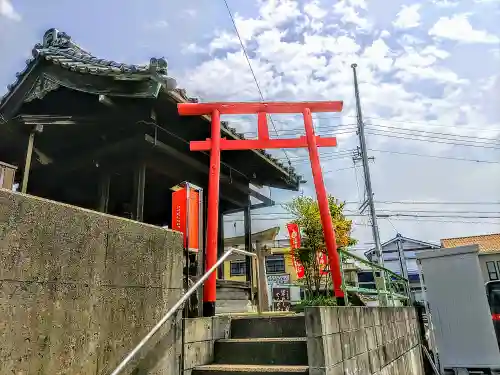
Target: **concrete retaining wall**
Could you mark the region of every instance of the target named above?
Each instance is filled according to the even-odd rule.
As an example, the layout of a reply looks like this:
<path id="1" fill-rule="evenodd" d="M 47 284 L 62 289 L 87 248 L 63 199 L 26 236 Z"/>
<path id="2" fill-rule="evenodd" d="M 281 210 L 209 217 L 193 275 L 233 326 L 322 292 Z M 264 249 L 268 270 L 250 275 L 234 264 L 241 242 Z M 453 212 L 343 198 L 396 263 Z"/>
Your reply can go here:
<path id="1" fill-rule="evenodd" d="M 423 370 L 418 327 L 415 310 L 411 308 L 402 307 L 398 308 L 361 307 L 314 307 L 305 309 L 309 371 L 310 375 L 358 375 L 372 374 L 395 375 L 403 374 L 408 375 L 423 375 Z"/>
<path id="2" fill-rule="evenodd" d="M 182 239 L 179 233 L 148 225 L 30 196 L 0 190 L 0 341 L 0 373 L 21 375 L 42 374 L 75 374 L 86 375 L 107 374 L 178 299 L 182 292 Z M 178 326 L 167 325 L 157 337 L 142 353 L 142 359 L 133 364 L 149 374 L 173 374 L 172 369 L 178 369 L 179 354 L 178 345 L 180 334 Z"/>
<path id="3" fill-rule="evenodd" d="M 185 325 L 184 375 L 190 375 L 194 367 L 201 365 L 209 364 L 213 361 L 214 353 L 214 342 L 219 339 L 229 338 L 230 326 L 230 317 L 216 316 L 214 317 L 187 319 Z"/>

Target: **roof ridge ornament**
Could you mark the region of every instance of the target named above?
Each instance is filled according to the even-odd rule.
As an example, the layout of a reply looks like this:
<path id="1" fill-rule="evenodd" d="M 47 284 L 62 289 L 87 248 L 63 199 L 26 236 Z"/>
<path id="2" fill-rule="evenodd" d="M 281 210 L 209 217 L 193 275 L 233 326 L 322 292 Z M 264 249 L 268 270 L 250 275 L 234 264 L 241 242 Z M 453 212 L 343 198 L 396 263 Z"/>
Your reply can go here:
<path id="1" fill-rule="evenodd" d="M 165 58 L 154 58 L 154 57 L 150 59 L 149 70 L 152 78 L 157 82 L 164 86 L 166 90 L 170 91 L 175 89 L 177 85 L 176 79 L 168 76 L 168 64 Z"/>
<path id="2" fill-rule="evenodd" d="M 63 47 L 67 48 L 71 42 L 71 38 L 69 35 L 54 28 L 51 28 L 44 33 L 42 48 L 53 47 Z"/>
<path id="3" fill-rule="evenodd" d="M 166 75 L 168 73 L 167 68 L 168 68 L 168 64 L 165 58 L 164 57 L 158 58 L 154 57 L 150 59 L 150 65 L 149 63 L 151 73 L 165 74 Z"/>

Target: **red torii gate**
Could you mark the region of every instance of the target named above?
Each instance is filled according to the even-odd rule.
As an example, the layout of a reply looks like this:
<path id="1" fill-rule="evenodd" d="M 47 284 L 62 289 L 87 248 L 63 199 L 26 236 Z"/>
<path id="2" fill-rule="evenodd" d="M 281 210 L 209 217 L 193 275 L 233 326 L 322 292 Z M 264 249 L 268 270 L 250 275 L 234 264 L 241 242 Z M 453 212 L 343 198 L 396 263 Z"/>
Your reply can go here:
<path id="1" fill-rule="evenodd" d="M 338 144 L 335 137 L 324 138 L 315 135 L 313 126 L 312 117 L 312 112 L 342 112 L 343 101 L 323 101 L 321 102 L 269 102 L 251 103 L 233 102 L 197 103 L 178 103 L 178 111 L 180 115 L 211 115 L 211 138 L 204 141 L 190 141 L 190 151 L 210 151 L 210 168 L 208 190 L 207 235 L 206 256 L 206 270 L 210 269 L 217 261 L 217 253 L 220 170 L 220 154 L 222 150 L 238 150 L 292 148 L 308 148 L 312 171 L 322 223 L 334 289 L 334 294 L 337 298 L 345 296 L 341 287 L 342 279 L 334 229 L 329 208 L 326 189 L 324 183 L 317 147 L 334 147 Z M 220 114 L 258 114 L 258 139 L 246 140 L 228 140 L 221 137 Z M 303 113 L 306 136 L 288 139 L 270 139 L 267 120 L 267 114 L 279 114 Z M 207 280 L 204 287 L 204 316 L 211 316 L 215 314 L 216 291 L 216 273 L 214 272 Z"/>

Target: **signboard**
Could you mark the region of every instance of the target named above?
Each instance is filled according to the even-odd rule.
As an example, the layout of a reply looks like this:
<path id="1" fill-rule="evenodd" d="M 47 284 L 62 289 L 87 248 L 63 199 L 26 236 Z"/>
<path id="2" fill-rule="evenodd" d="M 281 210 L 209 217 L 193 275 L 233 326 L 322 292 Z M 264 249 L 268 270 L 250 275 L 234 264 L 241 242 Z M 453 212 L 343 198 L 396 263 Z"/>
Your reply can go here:
<path id="1" fill-rule="evenodd" d="M 188 183 L 183 187 L 177 190 L 172 193 L 172 229 L 179 231 L 183 234 L 183 239 L 184 247 L 193 252 L 197 252 L 200 248 L 199 243 L 200 211 L 200 198 L 199 191 L 190 187 Z"/>
<path id="2" fill-rule="evenodd" d="M 290 296 L 290 288 L 278 287 L 272 289 L 272 293 L 273 307 L 274 311 L 289 311 L 291 307 Z"/>
<path id="3" fill-rule="evenodd" d="M 298 225 L 294 223 L 288 223 L 287 226 L 290 238 L 290 243 L 291 253 L 293 265 L 297 274 L 297 279 L 302 279 L 305 273 L 304 267 L 300 262 L 295 256 L 294 253 L 296 249 L 300 248 L 300 234 Z"/>
<path id="4" fill-rule="evenodd" d="M 275 285 L 290 284 L 290 274 L 282 274 L 280 275 L 268 275 L 267 278 L 268 285 Z"/>

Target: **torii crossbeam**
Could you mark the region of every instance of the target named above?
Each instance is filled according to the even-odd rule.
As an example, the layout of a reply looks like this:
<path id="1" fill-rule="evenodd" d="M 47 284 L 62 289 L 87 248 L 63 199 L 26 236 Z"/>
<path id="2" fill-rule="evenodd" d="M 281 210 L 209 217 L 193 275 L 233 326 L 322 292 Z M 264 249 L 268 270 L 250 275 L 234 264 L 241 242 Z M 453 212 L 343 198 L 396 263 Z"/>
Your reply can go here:
<path id="1" fill-rule="evenodd" d="M 178 111 L 180 115 L 190 115 L 194 116 L 211 115 L 211 138 L 203 141 L 190 141 L 190 151 L 210 151 L 210 168 L 208 190 L 206 262 L 206 270 L 210 269 L 217 261 L 217 253 L 219 201 L 220 167 L 220 154 L 222 150 L 242 150 L 288 148 L 308 148 L 312 171 L 322 223 L 334 289 L 335 297 L 344 297 L 341 286 L 342 280 L 339 257 L 337 250 L 335 234 L 329 208 L 327 194 L 323 179 L 319 156 L 318 147 L 334 147 L 338 144 L 335 137 L 324 138 L 315 135 L 313 126 L 312 117 L 312 112 L 342 112 L 343 101 L 323 101 L 321 102 L 264 102 L 256 103 L 234 102 L 196 103 L 178 103 Z M 221 137 L 221 128 L 220 117 L 224 114 L 258 114 L 258 139 L 252 140 L 228 140 Z M 303 114 L 306 137 L 286 139 L 270 139 L 267 120 L 267 114 L 291 114 L 299 113 Z M 216 273 L 212 273 L 205 283 L 204 290 L 204 316 L 211 316 L 215 314 L 216 291 Z"/>

